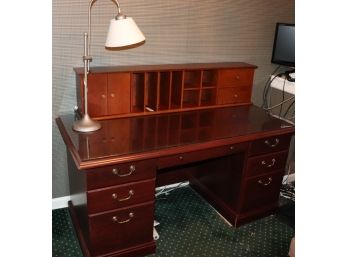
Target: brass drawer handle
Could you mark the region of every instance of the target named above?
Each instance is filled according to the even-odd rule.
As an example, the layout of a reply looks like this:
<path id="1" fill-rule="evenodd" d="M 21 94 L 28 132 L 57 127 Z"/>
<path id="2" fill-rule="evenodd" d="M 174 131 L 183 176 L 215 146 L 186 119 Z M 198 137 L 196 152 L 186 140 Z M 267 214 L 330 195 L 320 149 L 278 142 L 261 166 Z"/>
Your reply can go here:
<path id="1" fill-rule="evenodd" d="M 268 164 L 268 166 L 266 162 L 266 161 L 263 160 L 261 163 L 263 165 L 267 165 L 267 166 L 267 167 L 271 167 L 275 165 L 276 161 L 275 158 L 272 158 L 271 164 Z"/>
<path id="2" fill-rule="evenodd" d="M 271 184 L 272 180 L 272 179 L 273 178 L 269 177 L 267 182 L 263 182 L 263 180 L 262 179 L 258 180 L 258 183 L 264 185 L 262 186 L 267 186 Z"/>
<path id="3" fill-rule="evenodd" d="M 180 159 L 178 160 L 183 160 L 185 158 L 182 156 L 177 157 Z"/>
<path id="4" fill-rule="evenodd" d="M 128 195 L 127 197 L 118 199 L 117 197 L 119 196 L 115 193 L 112 194 L 112 198 L 116 200 L 116 199 L 120 202 L 128 200 L 135 194 L 134 190 L 129 190 Z"/>
<path id="5" fill-rule="evenodd" d="M 133 165 L 131 165 L 129 169 L 129 172 L 124 174 L 120 174 L 117 168 L 113 168 L 112 170 L 113 174 L 114 174 L 120 177 L 123 177 L 131 175 L 135 170 L 135 166 Z"/>
<path id="6" fill-rule="evenodd" d="M 121 221 L 118 220 L 117 216 L 113 216 L 112 218 L 113 222 L 116 222 L 120 224 L 126 223 L 130 221 L 134 216 L 134 214 L 135 213 L 131 212 L 129 214 L 129 219 L 128 219 Z"/>
<path id="7" fill-rule="evenodd" d="M 269 146 L 272 147 L 274 147 L 278 145 L 279 141 L 278 137 L 277 139 L 276 137 L 273 144 L 272 143 L 271 144 L 269 140 L 265 140 L 264 143 Z"/>

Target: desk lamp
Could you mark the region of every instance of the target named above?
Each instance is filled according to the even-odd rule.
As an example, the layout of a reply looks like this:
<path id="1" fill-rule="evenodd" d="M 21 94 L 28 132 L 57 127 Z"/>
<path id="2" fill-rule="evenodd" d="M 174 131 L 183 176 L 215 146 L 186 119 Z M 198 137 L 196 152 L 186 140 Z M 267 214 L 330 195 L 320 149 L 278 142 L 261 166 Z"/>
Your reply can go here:
<path id="1" fill-rule="evenodd" d="M 145 38 L 143 34 L 138 27 L 132 18 L 128 17 L 121 13 L 120 6 L 117 0 L 111 0 L 116 4 L 117 8 L 117 14 L 115 18 L 111 20 L 106 40 L 105 47 L 108 48 L 117 48 L 129 46 L 143 42 Z M 83 58 L 84 66 L 84 76 L 83 80 L 84 86 L 84 114 L 82 118 L 74 123 L 73 129 L 78 132 L 90 132 L 95 131 L 101 128 L 101 124 L 98 122 L 91 119 L 88 114 L 88 103 L 87 99 L 88 95 L 88 76 L 90 68 L 90 62 L 93 60 L 89 53 L 90 51 L 91 20 L 91 10 L 92 6 L 96 0 L 91 0 L 89 7 L 88 18 L 88 33 L 84 33 L 84 54 Z"/>

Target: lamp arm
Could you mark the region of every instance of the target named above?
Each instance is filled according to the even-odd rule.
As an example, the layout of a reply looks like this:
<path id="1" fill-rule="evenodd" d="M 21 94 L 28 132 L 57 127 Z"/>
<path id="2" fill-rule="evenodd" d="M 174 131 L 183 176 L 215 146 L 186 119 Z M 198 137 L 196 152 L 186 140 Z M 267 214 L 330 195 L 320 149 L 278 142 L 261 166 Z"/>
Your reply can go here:
<path id="1" fill-rule="evenodd" d="M 88 13 L 88 33 L 84 33 L 84 54 L 83 58 L 84 66 L 84 77 L 83 81 L 84 85 L 84 95 L 85 101 L 84 106 L 85 114 L 89 115 L 88 114 L 87 98 L 88 96 L 88 74 L 90 70 L 90 62 L 92 61 L 92 57 L 90 55 L 91 35 L 91 9 L 93 5 L 97 0 L 91 0 L 90 3 Z M 117 8 L 117 15 L 116 17 L 120 16 L 125 17 L 125 16 L 121 14 L 121 11 L 120 6 L 117 0 L 110 0 L 112 1 L 116 4 Z"/>
<path id="2" fill-rule="evenodd" d="M 88 72 L 89 70 L 89 63 L 92 59 L 89 55 L 90 51 L 91 39 L 91 9 L 93 5 L 97 0 L 91 0 L 90 3 L 88 13 L 88 41 L 87 52 L 87 56 L 91 59 L 88 62 Z M 110 0 L 112 1 L 116 4 L 117 8 L 117 16 L 121 15 L 121 11 L 120 6 L 117 0 Z"/>

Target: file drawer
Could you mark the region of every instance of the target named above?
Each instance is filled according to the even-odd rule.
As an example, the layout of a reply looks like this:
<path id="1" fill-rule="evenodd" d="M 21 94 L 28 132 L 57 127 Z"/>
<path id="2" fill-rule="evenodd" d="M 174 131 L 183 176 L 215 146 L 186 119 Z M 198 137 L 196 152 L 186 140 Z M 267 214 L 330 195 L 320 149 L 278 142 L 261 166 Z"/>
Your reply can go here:
<path id="1" fill-rule="evenodd" d="M 244 188 L 244 201 L 242 202 L 242 206 L 241 211 L 251 211 L 260 208 L 267 207 L 273 204 L 276 205 L 278 201 L 279 197 L 279 193 L 283 176 L 283 171 L 279 171 L 266 175 L 247 179 Z"/>
<path id="2" fill-rule="evenodd" d="M 156 161 L 152 159 L 143 161 L 124 163 L 122 164 L 106 166 L 101 168 L 97 168 L 87 171 L 87 190 L 89 190 L 103 187 L 112 186 L 135 181 L 147 179 L 151 179 L 155 178 L 156 170 Z"/>
<path id="3" fill-rule="evenodd" d="M 112 251 L 112 249 L 123 249 L 132 246 L 153 241 L 154 202 L 149 202 L 147 203 L 141 204 L 119 209 L 114 211 L 105 212 L 100 214 L 93 215 L 89 215 L 88 222 L 89 220 L 90 240 L 90 244 L 95 254 L 101 254 L 105 252 Z"/>
<path id="4" fill-rule="evenodd" d="M 89 191 L 87 192 L 88 212 L 91 213 L 95 213 L 118 208 L 154 200 L 155 188 L 155 178 L 154 179 L 136 182 L 100 189 Z"/>
<path id="5" fill-rule="evenodd" d="M 288 155 L 288 151 L 286 150 L 287 151 L 278 152 L 249 158 L 247 162 L 246 174 L 245 175 L 249 177 L 250 176 L 262 175 L 263 174 L 268 172 L 272 172 L 272 171 L 284 169 L 287 159 Z"/>

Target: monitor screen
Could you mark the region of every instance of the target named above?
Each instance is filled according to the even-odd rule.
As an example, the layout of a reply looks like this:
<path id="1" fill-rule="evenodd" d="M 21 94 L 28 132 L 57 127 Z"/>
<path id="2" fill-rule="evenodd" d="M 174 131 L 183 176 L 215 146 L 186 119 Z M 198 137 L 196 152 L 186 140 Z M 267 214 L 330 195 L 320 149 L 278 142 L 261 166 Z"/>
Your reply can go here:
<path id="1" fill-rule="evenodd" d="M 271 62 L 277 64 L 286 66 L 295 67 L 295 24 L 277 23 L 276 26 L 274 41 L 273 47 L 272 58 Z"/>

